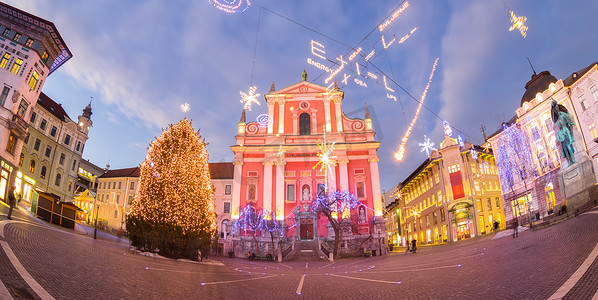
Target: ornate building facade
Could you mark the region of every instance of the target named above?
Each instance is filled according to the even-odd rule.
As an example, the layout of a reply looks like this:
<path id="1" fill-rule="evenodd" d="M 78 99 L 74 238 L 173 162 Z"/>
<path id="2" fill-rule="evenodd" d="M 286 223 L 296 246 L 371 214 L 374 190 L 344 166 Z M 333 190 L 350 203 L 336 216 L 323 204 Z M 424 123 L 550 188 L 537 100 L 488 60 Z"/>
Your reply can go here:
<path id="1" fill-rule="evenodd" d="M 286 228 L 285 236 L 303 240 L 311 240 L 332 235 L 326 217 L 318 217 L 309 206 L 326 189 L 334 191 L 349 191 L 360 201 L 360 205 L 351 211 L 351 217 L 356 219 L 359 234 L 384 233 L 382 213 L 382 203 L 379 180 L 377 150 L 380 143 L 375 141 L 371 118 L 366 107 L 364 119 L 353 119 L 346 116 L 342 109 L 344 94 L 337 87 L 329 88 L 308 82 L 305 75 L 302 81 L 276 91 L 273 83 L 270 91 L 265 97 L 267 102 L 266 123 L 247 122 L 243 111 L 236 138 L 236 145 L 230 147 L 235 154 L 232 204 L 232 219 L 238 219 L 241 211 L 249 205 L 275 215 L 276 220 L 285 222 Z M 321 151 L 318 144 L 324 142 L 335 143 L 331 156 L 338 163 L 329 169 L 330 175 L 325 174 L 318 164 Z M 371 225 L 376 221 L 376 227 Z"/>
<path id="2" fill-rule="evenodd" d="M 590 200 L 596 178 L 595 174 L 598 152 L 594 141 L 598 136 L 595 126 L 598 122 L 595 113 L 597 108 L 598 94 L 596 62 L 573 74 L 564 80 L 557 79 L 547 71 L 533 74 L 531 79 L 525 86 L 526 90 L 521 100 L 521 106 L 516 109 L 516 115 L 488 139 L 497 157 L 501 178 L 501 183 L 506 215 L 509 224 L 516 216 L 520 223 L 527 223 L 562 213 L 564 205 L 570 210 L 577 209 Z M 574 154 L 570 164 L 564 157 L 558 134 L 559 128 L 553 121 L 552 101 L 556 102 L 559 111 L 566 111 L 574 123 L 572 129 Z M 522 142 L 513 144 L 512 139 L 518 137 Z M 517 153 L 513 158 L 506 153 Z M 512 149 L 515 144 L 523 146 Z M 590 148 L 592 156 L 587 155 Z"/>
<path id="3" fill-rule="evenodd" d="M 54 101 L 42 92 L 29 119 L 29 129 L 23 145 L 18 164 L 19 172 L 16 177 L 15 184 L 25 202 L 31 202 L 31 193 L 34 189 L 54 194 L 64 202 L 73 202 L 79 176 L 79 164 L 81 163 L 83 150 L 88 137 L 89 130 L 92 124 L 91 117 L 92 113 L 90 104 L 84 108 L 77 121 L 72 120 L 59 103 Z"/>
<path id="4" fill-rule="evenodd" d="M 494 221 L 499 223 L 500 228 L 505 228 L 505 220 L 498 175 L 493 154 L 477 146 L 465 141 L 461 144 L 455 139 L 445 135 L 445 139 L 440 145 L 439 149 L 432 151 L 427 159 L 399 185 L 395 203 L 390 203 L 387 209 L 397 211 L 396 217 L 400 220 L 401 228 L 399 235 L 391 238 L 404 246 L 411 240 L 417 240 L 419 244 L 434 244 L 457 241 L 485 234 L 492 233 Z"/>
<path id="5" fill-rule="evenodd" d="M 21 157 L 21 150 L 28 131 L 29 120 L 37 102 L 45 78 L 73 56 L 70 52 L 53 23 L 0 2 L 0 200 L 6 201 L 9 186 L 17 183 L 14 179 L 19 179 L 18 164 Z"/>

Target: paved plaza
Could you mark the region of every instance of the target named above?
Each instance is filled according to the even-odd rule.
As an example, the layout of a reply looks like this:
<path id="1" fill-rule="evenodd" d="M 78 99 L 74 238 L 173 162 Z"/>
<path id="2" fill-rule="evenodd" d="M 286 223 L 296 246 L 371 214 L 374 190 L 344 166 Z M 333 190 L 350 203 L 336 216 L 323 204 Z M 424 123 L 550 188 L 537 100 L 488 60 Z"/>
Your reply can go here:
<path id="1" fill-rule="evenodd" d="M 493 239 L 494 234 L 461 242 L 435 246 L 420 246 L 416 255 L 394 252 L 389 255 L 365 258 L 343 259 L 333 262 L 296 262 L 282 263 L 252 262 L 242 259 L 210 257 L 210 264 L 149 257 L 136 254 L 130 250 L 127 242 L 104 234 L 94 241 L 92 229 L 80 226 L 75 230 L 63 229 L 31 217 L 22 209 L 13 215 L 13 220 L 6 220 L 7 207 L 2 205 L 0 220 L 0 298 L 69 299 L 291 299 L 295 298 L 318 299 L 408 299 L 590 299 L 598 297 L 598 209 L 594 210 L 548 228 L 521 232 L 519 237 L 514 239 L 509 236 Z"/>

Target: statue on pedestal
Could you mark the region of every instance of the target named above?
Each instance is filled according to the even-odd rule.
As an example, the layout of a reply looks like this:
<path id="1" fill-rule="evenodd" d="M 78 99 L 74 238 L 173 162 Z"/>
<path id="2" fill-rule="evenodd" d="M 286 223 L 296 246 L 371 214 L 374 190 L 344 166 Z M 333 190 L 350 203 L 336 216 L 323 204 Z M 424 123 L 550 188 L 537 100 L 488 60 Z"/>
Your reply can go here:
<path id="1" fill-rule="evenodd" d="M 575 151 L 573 144 L 574 142 L 574 137 L 573 132 L 575 124 L 568 111 L 563 105 L 559 104 L 554 100 L 552 100 L 551 105 L 551 115 L 553 123 L 556 125 L 555 132 L 556 130 L 557 139 L 560 143 L 560 147 L 563 157 L 566 158 L 570 166 L 575 163 L 576 163 L 574 155 Z"/>

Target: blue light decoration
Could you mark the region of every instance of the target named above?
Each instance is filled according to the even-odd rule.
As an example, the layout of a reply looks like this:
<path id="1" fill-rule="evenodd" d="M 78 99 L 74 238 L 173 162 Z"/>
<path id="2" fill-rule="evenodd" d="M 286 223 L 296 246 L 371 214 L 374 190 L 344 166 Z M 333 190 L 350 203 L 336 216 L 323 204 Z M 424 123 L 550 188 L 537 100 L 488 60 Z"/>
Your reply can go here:
<path id="1" fill-rule="evenodd" d="M 452 137 L 452 129 L 448 121 L 444 120 L 443 121 L 443 126 L 445 134 L 450 137 L 451 135 Z"/>
<path id="2" fill-rule="evenodd" d="M 273 124 L 273 119 L 267 114 L 260 114 L 257 118 L 256 120 L 259 126 L 266 127 L 267 127 L 272 124 Z"/>
<path id="3" fill-rule="evenodd" d="M 462 135 L 458 135 L 458 138 L 457 138 L 459 146 L 462 147 L 464 147 L 464 142 L 461 136 Z"/>
<path id="4" fill-rule="evenodd" d="M 284 225 L 280 222 L 276 220 L 276 212 L 270 213 L 264 210 L 259 210 L 250 203 L 241 210 L 239 215 L 239 219 L 233 223 L 233 232 L 237 233 L 239 229 L 247 231 L 251 231 L 255 232 L 259 230 L 266 230 L 271 233 L 277 232 L 280 236 L 284 236 Z"/>
<path id="5" fill-rule="evenodd" d="M 217 8 L 225 12 L 230 13 L 235 13 L 244 12 L 251 4 L 249 0 L 209 0 L 209 2 Z"/>
<path id="6" fill-rule="evenodd" d="M 472 159 L 477 160 L 478 158 L 478 152 L 473 148 L 472 147 L 470 151 Z"/>
<path id="7" fill-rule="evenodd" d="M 374 214 L 374 221 L 376 217 L 374 209 L 367 206 L 357 199 L 358 198 L 348 190 L 343 191 L 338 191 L 332 192 L 327 195 L 323 193 L 319 194 L 317 198 L 313 202 L 311 208 L 312 211 L 316 212 L 319 210 L 325 209 L 334 212 L 338 212 L 342 213 L 348 209 L 350 210 L 363 206 L 367 209 L 371 210 Z"/>
<path id="8" fill-rule="evenodd" d="M 529 178 L 537 175 L 537 169 L 534 162 L 531 148 L 528 142 L 528 138 L 518 125 L 508 126 L 508 124 L 503 124 L 503 129 L 497 141 L 497 149 L 495 149 L 496 166 L 499 172 L 499 177 L 501 184 L 501 188 L 503 191 L 512 191 L 516 180 L 525 181 Z"/>

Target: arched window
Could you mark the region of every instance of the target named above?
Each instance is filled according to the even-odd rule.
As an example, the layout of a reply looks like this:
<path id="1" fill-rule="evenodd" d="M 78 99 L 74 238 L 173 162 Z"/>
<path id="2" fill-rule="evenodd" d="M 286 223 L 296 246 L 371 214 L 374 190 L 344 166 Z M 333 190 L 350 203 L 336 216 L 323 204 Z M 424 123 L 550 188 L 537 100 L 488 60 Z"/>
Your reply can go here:
<path id="1" fill-rule="evenodd" d="M 56 186 L 60 186 L 61 180 L 61 174 L 56 174 L 55 184 Z"/>
<path id="2" fill-rule="evenodd" d="M 229 232 L 228 229 L 229 220 L 227 219 L 226 219 L 222 221 L 221 230 L 222 233 L 227 232 L 227 233 Z"/>
<path id="3" fill-rule="evenodd" d="M 43 179 L 45 179 L 46 174 L 46 170 L 47 170 L 45 166 L 42 166 L 41 172 L 40 173 L 40 177 Z"/>
<path id="4" fill-rule="evenodd" d="M 21 166 L 23 165 L 24 157 L 24 153 L 21 153 L 20 156 L 19 160 L 18 165 Z"/>
<path id="5" fill-rule="evenodd" d="M 307 113 L 302 113 L 299 117 L 299 134 L 302 135 L 309 135 L 311 132 L 310 119 L 310 115 Z"/>
<path id="6" fill-rule="evenodd" d="M 31 160 L 30 163 L 29 170 L 32 174 L 34 172 L 35 166 L 35 160 Z"/>

